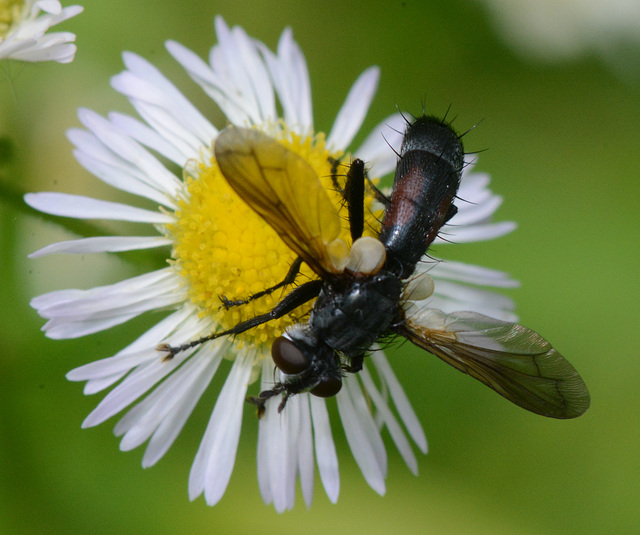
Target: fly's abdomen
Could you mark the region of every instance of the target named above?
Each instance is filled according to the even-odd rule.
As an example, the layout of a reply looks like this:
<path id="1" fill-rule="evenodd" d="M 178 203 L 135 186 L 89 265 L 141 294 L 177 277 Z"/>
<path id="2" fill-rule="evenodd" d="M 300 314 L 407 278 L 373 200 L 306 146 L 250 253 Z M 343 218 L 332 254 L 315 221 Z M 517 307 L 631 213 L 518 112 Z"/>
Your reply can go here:
<path id="1" fill-rule="evenodd" d="M 385 246 L 387 254 L 385 268 L 403 279 L 410 276 L 419 260 L 436 237 L 440 229 L 455 212 L 453 201 L 459 187 L 464 160 L 464 153 L 461 141 L 456 133 L 447 123 L 432 117 L 423 117 L 410 124 L 405 133 L 394 180 L 393 190 L 384 217 L 379 238 Z"/>

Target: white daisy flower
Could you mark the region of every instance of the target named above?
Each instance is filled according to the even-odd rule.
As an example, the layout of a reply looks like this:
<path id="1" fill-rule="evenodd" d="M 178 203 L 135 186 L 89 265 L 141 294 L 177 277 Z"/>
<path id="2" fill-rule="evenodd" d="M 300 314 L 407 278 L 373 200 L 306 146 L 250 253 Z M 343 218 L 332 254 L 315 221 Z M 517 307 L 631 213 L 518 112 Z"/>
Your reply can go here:
<path id="1" fill-rule="evenodd" d="M 189 475 L 189 495 L 192 500 L 203 494 L 210 506 L 222 499 L 234 465 L 248 388 L 254 394 L 273 386 L 275 367 L 269 355 L 272 340 L 308 314 L 311 304 L 234 337 L 218 338 L 184 350 L 167 360 L 156 348 L 163 343 L 175 346 L 233 327 L 240 321 L 269 311 L 292 286 L 226 311 L 219 296 L 235 298 L 251 295 L 282 281 L 296 256 L 275 233 L 230 187 L 217 166 L 212 149 L 219 132 L 152 64 L 132 53 L 123 54 L 126 70 L 112 79 L 113 87 L 128 98 L 144 121 L 115 112 L 105 118 L 85 108 L 78 112 L 85 129 L 69 130 L 78 162 L 107 184 L 160 205 L 156 211 L 81 196 L 56 193 L 28 193 L 25 202 L 42 212 L 72 218 L 118 220 L 152 224 L 159 236 L 93 237 L 51 244 L 30 256 L 37 257 L 53 253 L 82 254 L 156 248 L 166 250 L 169 263 L 156 271 L 102 287 L 56 291 L 34 298 L 31 304 L 47 322 L 43 330 L 52 339 L 76 338 L 107 329 L 151 310 L 173 310 L 163 320 L 116 354 L 69 372 L 71 381 L 86 381 L 86 395 L 113 387 L 82 425 L 92 427 L 126 410 L 114 429 L 126 451 L 148 442 L 141 464 L 151 467 L 168 451 L 215 374 L 227 374 Z M 310 83 L 305 60 L 289 29 L 283 32 L 275 54 L 238 27 L 229 28 L 220 16 L 214 21 L 219 43 L 211 49 L 208 64 L 180 44 L 169 40 L 167 50 L 235 125 L 261 130 L 307 161 L 341 210 L 342 200 L 330 180 L 332 159 L 350 160 L 346 152 L 363 121 L 377 87 L 379 71 L 375 66 L 364 71 L 353 85 L 328 137 L 314 131 Z M 292 508 L 298 477 L 307 506 L 311 503 L 314 486 L 314 461 L 329 499 L 335 503 L 339 493 L 338 458 L 332 434 L 327 400 L 304 393 L 292 396 L 280 414 L 276 397 L 268 401 L 259 422 L 258 479 L 263 498 L 280 512 Z M 348 374 L 335 400 L 350 449 L 368 484 L 383 495 L 388 461 L 382 434 L 385 428 L 412 472 L 417 474 L 417 462 L 411 442 L 424 454 L 428 450 L 425 434 L 382 350 L 368 357 L 361 373 Z M 513 320 L 512 300 L 474 286 L 508 287 L 516 284 L 502 272 L 454 262 L 436 262 L 431 257 L 424 265 L 436 282 L 433 300 L 441 310 L 471 310 Z M 442 233 L 449 242 L 483 241 L 512 231 L 514 224 L 488 222 L 502 200 L 488 189 L 489 177 L 466 168 L 460 191 L 459 211 Z M 367 162 L 370 177 L 384 176 L 395 168 L 396 156 L 391 147 L 398 147 L 405 122 L 396 114 L 382 122 L 352 154 Z M 368 228 L 378 226 L 373 199 L 366 200 L 375 212 L 366 219 Z M 178 177 L 160 161 L 159 156 L 184 170 Z M 305 265 L 300 278 L 317 277 Z"/>
<path id="2" fill-rule="evenodd" d="M 68 63 L 73 60 L 76 52 L 75 34 L 68 32 L 55 32 L 46 34 L 48 29 L 82 12 L 84 7 L 76 5 L 63 8 L 58 0 L 0 0 L 0 59 L 12 59 L 31 62 L 48 61 L 55 61 L 61 63 Z"/>

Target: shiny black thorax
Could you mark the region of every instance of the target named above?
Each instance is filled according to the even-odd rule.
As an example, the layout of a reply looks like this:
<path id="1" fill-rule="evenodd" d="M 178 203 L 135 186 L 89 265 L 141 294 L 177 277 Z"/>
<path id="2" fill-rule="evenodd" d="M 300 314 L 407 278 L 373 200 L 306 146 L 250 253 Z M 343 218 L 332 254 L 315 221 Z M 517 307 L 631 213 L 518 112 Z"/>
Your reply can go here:
<path id="1" fill-rule="evenodd" d="M 364 277 L 340 277 L 325 283 L 315 303 L 310 316 L 309 325 L 323 343 L 346 356 L 357 356 L 367 351 L 383 332 L 399 319 L 400 309 L 399 305 L 402 288 L 402 281 L 392 274 L 382 271 L 372 276 Z"/>

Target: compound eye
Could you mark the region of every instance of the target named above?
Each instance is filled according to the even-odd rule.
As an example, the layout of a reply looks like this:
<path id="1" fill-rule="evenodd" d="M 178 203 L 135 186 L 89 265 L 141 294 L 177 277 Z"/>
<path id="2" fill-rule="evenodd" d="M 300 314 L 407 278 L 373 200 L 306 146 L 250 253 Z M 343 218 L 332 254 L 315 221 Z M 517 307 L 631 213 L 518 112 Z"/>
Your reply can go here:
<path id="1" fill-rule="evenodd" d="M 318 397 L 326 398 L 335 396 L 341 390 L 342 384 L 341 379 L 330 377 L 321 379 L 318 385 L 313 388 L 310 393 Z"/>
<path id="2" fill-rule="evenodd" d="M 272 357 L 275 364 L 282 372 L 288 375 L 295 375 L 303 372 L 308 368 L 310 364 L 309 360 L 292 341 L 280 335 L 273 343 L 271 350 Z"/>

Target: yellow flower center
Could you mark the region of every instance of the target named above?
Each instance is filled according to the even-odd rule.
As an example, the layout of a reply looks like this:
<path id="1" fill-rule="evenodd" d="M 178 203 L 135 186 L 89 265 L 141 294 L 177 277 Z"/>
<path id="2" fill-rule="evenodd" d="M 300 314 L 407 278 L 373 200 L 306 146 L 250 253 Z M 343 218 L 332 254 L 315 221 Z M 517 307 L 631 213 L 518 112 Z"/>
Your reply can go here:
<path id="1" fill-rule="evenodd" d="M 21 20 L 24 4 L 24 0 L 0 0 L 0 40 L 6 36 L 14 22 Z"/>
<path id="2" fill-rule="evenodd" d="M 185 197 L 176 213 L 178 221 L 167 229 L 174 242 L 173 264 L 188 285 L 190 299 L 199 309 L 202 315 L 210 315 L 220 330 L 227 330 L 242 321 L 270 311 L 294 286 L 277 289 L 273 293 L 227 309 L 222 306 L 222 297 L 232 301 L 244 299 L 281 282 L 297 256 L 283 242 L 275 231 L 259 216 L 231 189 L 221 172 L 214 158 L 208 165 L 201 164 L 197 176 L 187 178 L 185 182 Z M 326 149 L 324 134 L 303 138 L 284 131 L 279 142 L 306 160 L 314 170 L 340 214 L 344 226 L 340 237 L 347 243 L 351 243 L 347 210 L 341 193 L 336 190 L 332 178 L 332 161 L 342 157 L 341 153 L 331 153 Z M 259 347 L 264 352 L 288 326 L 306 320 L 305 315 L 311 310 L 312 302 L 299 307 L 291 314 L 256 327 L 234 338 L 240 348 L 245 342 Z M 373 195 L 367 194 L 365 234 L 376 235 L 380 213 L 372 213 Z M 299 284 L 318 277 L 304 263 L 295 284 Z M 335 173 L 341 188 L 344 184 L 347 167 L 341 164 Z"/>

